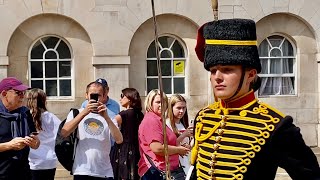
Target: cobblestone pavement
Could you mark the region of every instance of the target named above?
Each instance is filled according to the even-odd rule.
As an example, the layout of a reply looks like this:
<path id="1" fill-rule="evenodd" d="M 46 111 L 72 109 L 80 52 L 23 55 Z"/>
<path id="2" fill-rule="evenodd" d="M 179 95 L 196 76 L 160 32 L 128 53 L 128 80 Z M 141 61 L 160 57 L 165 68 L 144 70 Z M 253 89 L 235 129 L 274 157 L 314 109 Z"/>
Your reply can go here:
<path id="1" fill-rule="evenodd" d="M 55 179 L 58 180 L 71 180 L 73 179 L 71 175 L 70 175 L 68 171 L 67 171 L 59 164 L 57 168 Z M 287 173 L 286 172 L 286 171 L 280 168 L 279 168 L 277 172 L 277 174 L 275 180 L 291 180 L 291 179 Z M 314 148 L 312 149 L 316 155 L 318 159 L 318 162 L 320 162 L 320 148 Z"/>
<path id="2" fill-rule="evenodd" d="M 69 171 L 65 170 L 58 162 L 57 170 L 56 168 L 55 180 L 73 180 L 72 176 L 70 175 Z"/>
<path id="3" fill-rule="evenodd" d="M 71 180 L 73 179 L 71 175 L 70 175 L 68 171 L 67 171 L 62 167 L 58 167 L 56 173 L 55 180 Z M 276 180 L 291 180 L 291 179 L 288 175 L 283 169 L 279 169 L 277 173 L 277 175 L 275 179 Z"/>

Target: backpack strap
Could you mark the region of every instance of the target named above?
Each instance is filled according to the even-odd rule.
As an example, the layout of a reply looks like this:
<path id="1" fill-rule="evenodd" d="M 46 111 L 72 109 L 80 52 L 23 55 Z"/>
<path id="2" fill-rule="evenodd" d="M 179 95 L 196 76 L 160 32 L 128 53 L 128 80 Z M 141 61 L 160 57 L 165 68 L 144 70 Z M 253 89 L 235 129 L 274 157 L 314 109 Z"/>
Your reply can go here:
<path id="1" fill-rule="evenodd" d="M 71 136 L 74 142 L 73 156 L 72 159 L 74 162 L 76 152 L 76 148 L 79 140 L 78 135 L 78 125 L 74 131 L 73 131 Z M 79 110 L 75 108 L 71 108 L 70 111 L 73 111 L 73 118 L 74 118 L 79 114 Z M 72 169 L 71 169 L 70 173 L 71 175 L 73 174 Z"/>

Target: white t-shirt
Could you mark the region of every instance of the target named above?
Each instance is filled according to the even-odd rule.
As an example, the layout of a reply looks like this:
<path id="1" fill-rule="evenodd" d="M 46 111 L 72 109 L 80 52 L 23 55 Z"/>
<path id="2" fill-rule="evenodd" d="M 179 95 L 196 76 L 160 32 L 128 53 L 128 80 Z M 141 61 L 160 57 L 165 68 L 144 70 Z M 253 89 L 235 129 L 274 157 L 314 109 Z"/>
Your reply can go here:
<path id="1" fill-rule="evenodd" d="M 75 160 L 73 166 L 73 175 L 85 175 L 97 177 L 113 177 L 113 172 L 110 160 L 109 154 L 111 149 L 111 145 L 110 138 L 111 136 L 108 125 L 106 121 L 103 117 L 98 114 L 94 113 L 90 113 L 82 119 L 78 126 L 78 131 L 79 141 L 76 150 Z M 73 119 L 73 112 L 68 113 L 67 122 Z M 84 109 L 78 109 L 80 113 Z"/>
<path id="2" fill-rule="evenodd" d="M 179 156 L 179 160 L 181 164 L 182 165 L 185 172 L 187 174 L 190 167 L 191 166 L 190 161 L 190 152 L 188 155 L 181 157 L 183 156 Z M 175 124 L 177 128 L 177 130 L 181 132 L 181 133 L 185 131 L 186 130 L 182 123 L 180 122 Z M 184 144 L 185 143 L 190 145 L 190 139 L 187 137 L 182 140 L 181 144 Z M 170 121 L 168 118 L 166 121 L 166 125 L 172 130 L 171 123 L 170 125 Z"/>
<path id="3" fill-rule="evenodd" d="M 35 170 L 47 169 L 51 169 L 56 168 L 57 160 L 57 158 L 55 152 L 55 141 L 58 129 L 61 122 L 61 120 L 54 115 L 54 114 L 47 111 L 41 114 L 42 130 L 43 128 L 43 130 L 39 132 L 38 137 L 41 143 L 38 149 L 31 149 L 30 147 L 29 159 L 30 169 Z"/>

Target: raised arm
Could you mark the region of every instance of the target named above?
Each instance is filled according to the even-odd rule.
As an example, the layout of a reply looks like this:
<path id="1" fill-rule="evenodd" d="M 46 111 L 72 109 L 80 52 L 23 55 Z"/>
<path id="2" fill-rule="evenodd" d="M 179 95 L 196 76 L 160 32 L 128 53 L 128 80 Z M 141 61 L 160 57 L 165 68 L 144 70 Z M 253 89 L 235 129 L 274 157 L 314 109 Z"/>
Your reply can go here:
<path id="1" fill-rule="evenodd" d="M 100 103 L 102 102 L 97 102 L 99 103 L 98 112 L 106 121 L 108 125 L 111 135 L 114 139 L 117 144 L 121 144 L 123 142 L 123 138 L 122 134 L 119 129 L 113 122 L 110 118 L 107 113 L 107 109 L 105 104 Z"/>
<path id="2" fill-rule="evenodd" d="M 97 103 L 90 101 L 89 101 L 85 108 L 75 117 L 73 115 L 73 111 L 70 111 L 67 117 L 67 121 L 64 125 L 61 131 L 61 135 L 64 137 L 66 137 L 70 135 L 76 128 L 83 118 L 91 112 L 95 111 L 96 109 Z"/>

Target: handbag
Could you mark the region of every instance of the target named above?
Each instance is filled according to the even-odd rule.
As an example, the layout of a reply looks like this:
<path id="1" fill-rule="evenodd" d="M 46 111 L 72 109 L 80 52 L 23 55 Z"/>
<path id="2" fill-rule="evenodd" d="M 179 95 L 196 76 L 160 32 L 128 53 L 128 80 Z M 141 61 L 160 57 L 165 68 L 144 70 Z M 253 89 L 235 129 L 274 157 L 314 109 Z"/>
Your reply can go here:
<path id="1" fill-rule="evenodd" d="M 173 180 L 184 180 L 186 179 L 186 175 L 184 171 L 182 166 L 180 165 L 180 161 L 179 163 L 179 167 L 177 169 L 170 171 L 170 177 L 171 175 L 170 179 Z M 151 159 L 146 153 L 145 155 L 151 165 L 158 171 L 159 171 L 162 176 L 164 180 L 166 179 L 166 173 L 157 168 Z"/>

